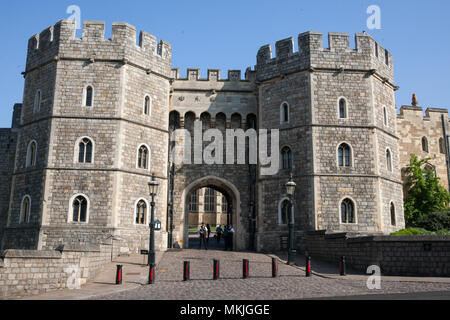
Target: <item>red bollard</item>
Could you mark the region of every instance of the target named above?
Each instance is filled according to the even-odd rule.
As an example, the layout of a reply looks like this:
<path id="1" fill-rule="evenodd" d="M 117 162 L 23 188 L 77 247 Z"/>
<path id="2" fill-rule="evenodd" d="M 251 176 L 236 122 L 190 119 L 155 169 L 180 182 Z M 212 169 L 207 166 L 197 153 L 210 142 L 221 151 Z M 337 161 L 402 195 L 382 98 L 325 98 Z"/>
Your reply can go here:
<path id="1" fill-rule="evenodd" d="M 116 285 L 121 285 L 122 283 L 122 270 L 123 266 L 121 265 L 117 265 L 116 280 Z"/>
<path id="2" fill-rule="evenodd" d="M 311 277 L 311 257 L 307 256 L 309 257 L 306 257 L 306 277 Z"/>
<path id="3" fill-rule="evenodd" d="M 155 266 L 154 264 L 150 264 L 149 273 L 148 284 L 154 284 L 155 280 Z"/>
<path id="4" fill-rule="evenodd" d="M 213 271 L 213 278 L 214 280 L 218 280 L 220 277 L 220 261 L 218 260 L 214 260 Z"/>
<path id="5" fill-rule="evenodd" d="M 186 262 L 188 261 L 184 262 L 184 270 L 183 281 L 189 281 L 190 279 L 190 262 Z"/>
<path id="6" fill-rule="evenodd" d="M 249 275 L 249 260 L 244 259 L 243 262 L 243 279 L 247 279 Z"/>
<path id="7" fill-rule="evenodd" d="M 277 261 L 274 257 L 272 260 L 272 277 L 274 278 L 278 277 L 278 270 Z"/>

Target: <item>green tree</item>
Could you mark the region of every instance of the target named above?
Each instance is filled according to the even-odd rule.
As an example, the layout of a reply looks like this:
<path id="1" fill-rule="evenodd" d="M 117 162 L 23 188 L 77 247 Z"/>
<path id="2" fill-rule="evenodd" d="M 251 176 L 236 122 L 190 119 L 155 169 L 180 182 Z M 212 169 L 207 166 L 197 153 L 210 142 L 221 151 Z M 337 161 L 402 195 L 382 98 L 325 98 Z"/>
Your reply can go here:
<path id="1" fill-rule="evenodd" d="M 421 161 L 415 154 L 411 154 L 410 164 L 404 171 L 406 177 L 405 192 L 406 196 L 405 203 L 405 218 L 407 227 L 421 227 L 422 222 L 426 220 L 428 215 L 434 212 L 443 211 L 447 209 L 450 201 L 450 193 L 440 184 L 439 179 L 436 175 L 434 166 L 429 163 L 430 158 L 426 158 Z"/>

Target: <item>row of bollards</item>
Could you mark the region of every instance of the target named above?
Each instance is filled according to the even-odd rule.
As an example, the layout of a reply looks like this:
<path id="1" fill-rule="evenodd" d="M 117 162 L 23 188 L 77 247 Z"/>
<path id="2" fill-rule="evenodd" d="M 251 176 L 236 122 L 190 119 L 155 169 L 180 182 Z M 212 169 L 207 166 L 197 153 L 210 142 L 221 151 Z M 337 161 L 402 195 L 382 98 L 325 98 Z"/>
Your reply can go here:
<path id="1" fill-rule="evenodd" d="M 217 280 L 220 279 L 220 260 L 214 260 L 213 265 L 213 280 Z M 183 271 L 183 281 L 190 281 L 190 262 L 185 260 Z M 123 265 L 117 265 L 116 280 L 116 285 L 121 285 L 123 280 Z M 155 265 L 151 263 L 149 270 L 148 284 L 154 284 L 155 280 Z M 247 279 L 249 276 L 249 272 L 250 264 L 249 260 L 245 259 L 243 261 L 243 279 Z M 341 276 L 346 276 L 346 264 L 345 257 L 341 257 L 339 264 L 339 271 Z M 306 277 L 312 277 L 311 261 L 311 257 L 307 255 L 306 260 Z M 272 278 L 278 277 L 278 264 L 277 259 L 273 258 L 272 261 Z"/>

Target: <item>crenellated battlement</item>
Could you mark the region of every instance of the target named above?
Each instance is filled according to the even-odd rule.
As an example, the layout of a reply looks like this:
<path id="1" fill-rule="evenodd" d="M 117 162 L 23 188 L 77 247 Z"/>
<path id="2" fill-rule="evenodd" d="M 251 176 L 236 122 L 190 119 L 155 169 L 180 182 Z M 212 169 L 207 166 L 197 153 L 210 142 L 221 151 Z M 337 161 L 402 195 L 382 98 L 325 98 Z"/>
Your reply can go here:
<path id="1" fill-rule="evenodd" d="M 240 91 L 250 91 L 254 90 L 255 82 L 255 72 L 248 68 L 245 73 L 245 79 L 242 79 L 242 75 L 241 70 L 228 70 L 227 78 L 223 79 L 221 76 L 221 70 L 217 69 L 208 69 L 207 78 L 201 78 L 200 69 L 192 68 L 187 69 L 186 76 L 184 79 L 180 75 L 180 69 L 172 69 L 171 77 L 176 80 L 173 85 L 175 90 L 188 90 L 192 89 L 203 90 L 215 90 L 219 91 L 223 90 Z"/>
<path id="2" fill-rule="evenodd" d="M 429 120 L 435 121 L 433 120 L 441 121 L 441 115 L 443 114 L 447 121 L 448 119 L 448 110 L 444 108 L 426 108 L 425 111 L 422 107 L 418 106 L 402 106 L 400 109 L 400 113 L 396 115 L 398 119 L 418 119 L 430 121 Z"/>
<path id="3" fill-rule="evenodd" d="M 245 79 L 242 79 L 242 74 L 241 70 L 228 70 L 227 78 L 221 78 L 221 69 L 208 69 L 207 74 L 207 78 L 200 78 L 200 69 L 196 68 L 191 68 L 187 69 L 185 78 L 181 78 L 180 73 L 180 68 L 172 68 L 172 77 L 176 80 L 199 81 L 237 81 L 235 82 L 242 81 L 251 81 L 254 72 L 247 68 L 245 75 Z"/>
<path id="4" fill-rule="evenodd" d="M 321 69 L 344 70 L 375 70 L 380 76 L 388 81 L 393 82 L 393 62 L 392 55 L 382 47 L 369 35 L 365 33 L 357 33 L 355 36 L 355 50 L 350 47 L 349 35 L 345 33 L 329 32 L 328 37 L 329 48 L 325 48 L 323 44 L 323 33 L 314 31 L 309 31 L 298 35 L 298 51 L 295 51 L 295 43 L 292 37 L 277 41 L 275 45 L 275 55 L 273 55 L 272 45 L 265 45 L 260 48 L 257 55 L 257 79 L 262 81 L 285 74 L 296 72 L 302 70 Z"/>
<path id="5" fill-rule="evenodd" d="M 92 61 L 99 60 L 122 60 L 126 62 L 134 63 L 146 68 L 163 74 L 169 76 L 172 53 L 172 47 L 168 42 L 161 40 L 158 42 L 156 37 L 148 33 L 141 31 L 139 35 L 139 41 L 137 44 L 137 29 L 133 26 L 126 23 L 116 22 L 112 24 L 112 30 L 111 39 L 105 39 L 105 22 L 85 21 L 83 25 L 82 35 L 81 39 L 76 37 L 76 25 L 74 20 L 61 20 L 58 23 L 31 37 L 28 43 L 27 71 L 48 62 L 50 60 L 57 60 L 66 58 L 73 59 L 84 59 Z"/>

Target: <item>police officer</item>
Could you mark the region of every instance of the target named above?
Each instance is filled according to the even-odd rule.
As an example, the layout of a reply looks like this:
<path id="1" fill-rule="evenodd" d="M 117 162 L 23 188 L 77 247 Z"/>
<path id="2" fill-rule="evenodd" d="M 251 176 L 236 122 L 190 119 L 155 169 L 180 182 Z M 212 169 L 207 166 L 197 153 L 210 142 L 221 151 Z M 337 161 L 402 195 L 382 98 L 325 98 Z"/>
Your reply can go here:
<path id="1" fill-rule="evenodd" d="M 206 237 L 207 235 L 208 230 L 204 223 L 202 223 L 198 230 L 200 237 L 200 246 L 199 248 L 201 251 L 202 247 L 202 243 L 203 243 L 206 250 L 208 250 L 207 245 Z"/>

